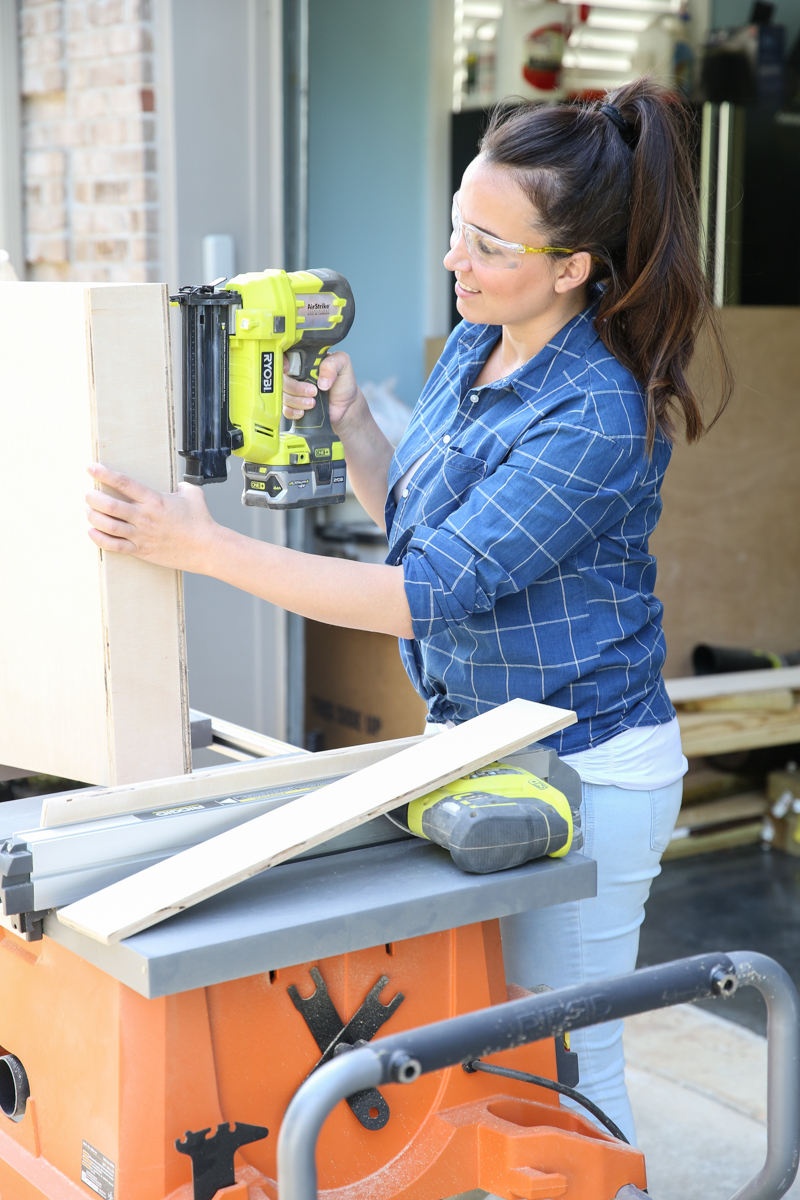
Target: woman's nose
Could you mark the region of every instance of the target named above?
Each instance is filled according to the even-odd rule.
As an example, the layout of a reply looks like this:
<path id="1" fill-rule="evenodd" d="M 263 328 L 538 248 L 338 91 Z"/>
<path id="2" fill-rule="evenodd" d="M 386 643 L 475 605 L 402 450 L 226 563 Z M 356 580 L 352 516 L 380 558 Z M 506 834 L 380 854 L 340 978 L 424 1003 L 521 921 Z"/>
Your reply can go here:
<path id="1" fill-rule="evenodd" d="M 461 270 L 466 271 L 471 269 L 471 261 L 467 252 L 463 235 L 452 243 L 450 249 L 444 258 L 443 263 L 446 268 L 451 271 Z"/>

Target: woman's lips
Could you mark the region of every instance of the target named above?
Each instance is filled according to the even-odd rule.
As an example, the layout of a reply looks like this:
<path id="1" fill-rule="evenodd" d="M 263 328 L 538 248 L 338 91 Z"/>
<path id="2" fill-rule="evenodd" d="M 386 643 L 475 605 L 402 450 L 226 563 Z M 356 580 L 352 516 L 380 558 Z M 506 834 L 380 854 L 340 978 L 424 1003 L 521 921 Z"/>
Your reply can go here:
<path id="1" fill-rule="evenodd" d="M 480 294 L 478 290 L 466 288 L 459 280 L 455 280 L 455 290 L 457 295 L 467 298 Z"/>

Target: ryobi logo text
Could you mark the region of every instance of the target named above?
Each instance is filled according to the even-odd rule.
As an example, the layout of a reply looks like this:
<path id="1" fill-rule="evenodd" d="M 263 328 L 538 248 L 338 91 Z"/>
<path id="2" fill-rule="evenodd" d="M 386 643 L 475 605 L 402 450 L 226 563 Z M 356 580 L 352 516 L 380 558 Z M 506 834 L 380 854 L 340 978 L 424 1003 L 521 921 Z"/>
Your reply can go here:
<path id="1" fill-rule="evenodd" d="M 274 389 L 274 352 L 270 351 L 261 353 L 261 393 L 272 393 Z"/>

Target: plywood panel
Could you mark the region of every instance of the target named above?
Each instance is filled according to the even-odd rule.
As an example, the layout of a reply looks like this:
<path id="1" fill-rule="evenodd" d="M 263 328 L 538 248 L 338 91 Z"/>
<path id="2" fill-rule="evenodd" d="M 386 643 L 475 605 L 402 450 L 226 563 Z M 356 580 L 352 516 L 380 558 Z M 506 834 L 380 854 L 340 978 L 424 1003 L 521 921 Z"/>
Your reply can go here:
<path id="1" fill-rule="evenodd" d="M 174 488 L 175 472 L 166 288 L 161 285 L 117 285 L 0 283 L 0 415 L 13 452 L 6 454 L 0 480 L 0 683 L 0 762 L 107 786 L 180 773 L 190 768 L 181 576 L 176 572 L 98 550 L 88 538 L 84 496 L 91 484 L 85 465 L 96 459 L 164 491 Z"/>
<path id="2" fill-rule="evenodd" d="M 761 648 L 782 653 L 800 647 L 800 353 L 800 308 L 732 308 L 721 310 L 736 377 L 735 395 L 717 426 L 695 447 L 677 444 L 663 487 L 664 512 L 650 546 L 658 561 L 657 595 L 665 604 L 664 626 L 668 650 L 666 676 L 691 675 L 691 649 L 699 642 Z M 695 382 L 713 403 L 713 377 L 707 347 L 701 347 L 691 373 Z"/>

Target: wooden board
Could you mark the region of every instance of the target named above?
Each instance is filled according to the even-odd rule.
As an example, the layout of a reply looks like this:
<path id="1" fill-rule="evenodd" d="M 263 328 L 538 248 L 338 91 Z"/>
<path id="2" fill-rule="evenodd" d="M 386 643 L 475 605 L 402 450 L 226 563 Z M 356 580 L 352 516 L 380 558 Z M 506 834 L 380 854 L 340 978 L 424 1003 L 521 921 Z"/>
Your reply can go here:
<path id="1" fill-rule="evenodd" d="M 424 738 L 408 749 L 217 836 L 62 909 L 57 916 L 65 924 L 106 944 L 125 938 L 235 884 L 488 763 L 576 722 L 574 712 L 516 699 L 433 737 Z"/>
<path id="2" fill-rule="evenodd" d="M 665 675 L 680 676 L 691 674 L 691 650 L 700 642 L 784 653 L 800 648 L 800 471 L 797 466 L 800 444 L 800 308 L 733 307 L 720 310 L 736 373 L 735 393 L 728 409 L 714 429 L 694 447 L 677 444 L 661 490 L 665 508 L 650 546 L 659 563 L 656 593 L 665 605 L 664 624 L 668 653 Z M 705 346 L 701 347 L 690 374 L 711 405 L 715 387 Z"/>
<path id="3" fill-rule="evenodd" d="M 191 769 L 181 574 L 124 556 L 101 553 L 88 538 L 84 496 L 92 485 L 85 466 L 98 459 L 159 489 L 170 490 L 176 485 L 166 287 L 159 285 L 103 285 L 48 283 L 0 283 L 0 414 L 8 445 L 0 475 L 0 697 L 0 762 L 32 771 L 105 785 L 175 774 Z"/>
<path id="4" fill-rule="evenodd" d="M 791 667 L 743 672 L 735 672 L 713 675 L 672 678 L 665 680 L 667 692 L 673 704 L 724 696 L 777 689 L 800 689 L 800 667 Z"/>
<path id="5" fill-rule="evenodd" d="M 769 801 L 764 793 L 752 791 L 705 803 L 681 807 L 675 828 L 701 829 L 714 827 L 732 822 L 763 816 L 769 806 Z"/>
<path id="6" fill-rule="evenodd" d="M 688 757 L 733 753 L 765 746 L 775 746 L 800 742 L 800 705 L 795 705 L 791 711 L 774 713 L 753 711 L 734 713 L 678 713 L 683 753 Z"/>
<path id="7" fill-rule="evenodd" d="M 761 841 L 764 821 L 760 818 L 753 821 L 748 821 L 720 831 L 711 830 L 691 836 L 672 838 L 661 860 L 668 861 L 756 843 Z"/>
<path id="8" fill-rule="evenodd" d="M 789 711 L 793 708 L 795 700 L 793 691 L 787 688 L 768 691 L 745 692 L 684 702 L 682 709 L 686 712 L 734 712 L 749 711 L 782 712 Z"/>
<path id="9" fill-rule="evenodd" d="M 75 792 L 62 792 L 43 797 L 40 827 L 49 828 L 147 810 L 167 804 L 175 806 L 235 793 L 298 781 L 308 782 L 362 769 L 420 741 L 422 734 L 412 738 L 341 749 L 312 755 L 302 752 L 286 757 L 200 769 L 191 774 L 106 789 L 88 789 Z"/>

